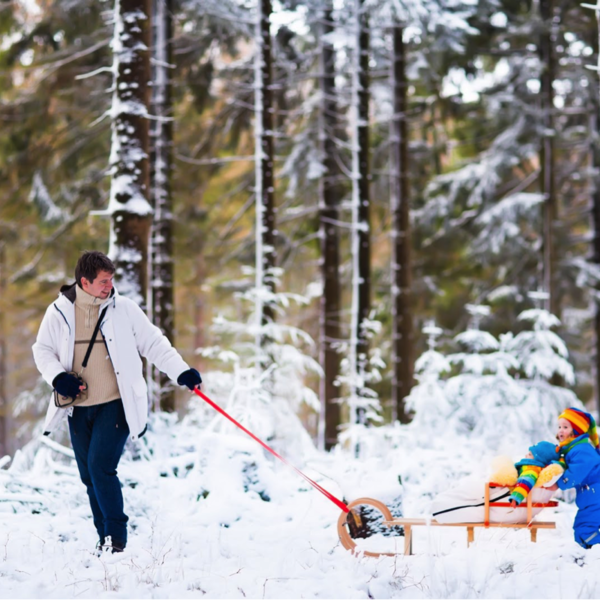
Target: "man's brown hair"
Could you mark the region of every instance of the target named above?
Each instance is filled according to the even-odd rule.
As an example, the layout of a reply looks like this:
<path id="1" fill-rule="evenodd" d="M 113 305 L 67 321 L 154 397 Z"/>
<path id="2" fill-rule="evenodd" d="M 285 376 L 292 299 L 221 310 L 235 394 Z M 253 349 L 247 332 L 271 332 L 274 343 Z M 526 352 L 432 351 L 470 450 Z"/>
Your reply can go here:
<path id="1" fill-rule="evenodd" d="M 84 276 L 91 284 L 94 281 L 100 271 L 105 271 L 111 273 L 111 274 L 115 272 L 115 267 L 113 262 L 104 254 L 98 251 L 85 251 L 79 259 L 75 269 L 75 276 L 77 284 L 82 288 L 81 280 Z"/>

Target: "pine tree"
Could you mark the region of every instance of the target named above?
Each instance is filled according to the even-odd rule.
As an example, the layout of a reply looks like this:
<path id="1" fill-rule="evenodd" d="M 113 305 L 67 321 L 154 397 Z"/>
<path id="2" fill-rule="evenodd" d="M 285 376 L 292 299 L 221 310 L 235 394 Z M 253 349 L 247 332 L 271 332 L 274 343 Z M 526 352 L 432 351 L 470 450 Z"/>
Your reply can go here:
<path id="1" fill-rule="evenodd" d="M 547 263 L 553 268 L 552 302 L 560 316 L 561 308 L 585 303 L 580 283 L 590 278 L 583 261 L 573 259 L 583 251 L 583 240 L 576 232 L 586 228 L 585 188 L 586 132 L 588 126 L 585 115 L 589 86 L 576 46 L 585 42 L 573 28 L 579 17 L 557 5 L 544 22 L 534 10 L 506 2 L 503 19 L 472 20 L 481 32 L 466 39 L 465 69 L 476 77 L 488 71 L 497 73 L 495 84 L 485 87 L 467 101 L 459 93 L 451 99 L 449 110 L 453 112 L 455 137 L 463 141 L 445 157 L 446 172 L 435 178 L 426 189 L 425 204 L 416 214 L 417 239 L 426 240 L 419 251 L 436 257 L 430 272 L 447 272 L 448 280 L 437 279 L 443 290 L 457 292 L 462 272 L 468 285 L 460 294 L 480 300 L 488 296 L 504 306 L 504 310 L 495 312 L 498 329 L 507 328 L 527 302 L 526 291 L 541 284 Z M 546 148 L 543 169 L 540 163 L 540 148 Z M 551 250 L 554 258 L 544 259 L 543 249 Z M 565 78 L 565 86 L 555 84 Z M 459 260 L 466 253 L 468 261 Z"/>
<path id="2" fill-rule="evenodd" d="M 398 21 L 392 29 L 393 48 L 390 75 L 393 98 L 393 112 L 390 137 L 391 148 L 390 167 L 391 206 L 392 218 L 392 283 L 391 296 L 392 318 L 392 400 L 395 415 L 403 424 L 409 420 L 404 404 L 404 399 L 411 391 L 413 380 L 413 339 L 411 301 L 411 246 L 409 210 L 410 204 L 408 133 L 407 118 L 408 106 L 407 102 L 406 55 L 403 38 L 404 28 Z"/>
<path id="3" fill-rule="evenodd" d="M 341 417 L 340 412 L 339 393 L 340 356 L 336 346 L 341 340 L 341 298 L 339 264 L 339 236 L 338 231 L 339 213 L 338 208 L 341 192 L 339 181 L 339 169 L 336 158 L 336 139 L 339 135 L 338 112 L 335 85 L 335 54 L 333 46 L 328 37 L 334 30 L 332 4 L 328 3 L 320 13 L 321 26 L 320 45 L 320 89 L 321 93 L 320 114 L 320 147 L 324 172 L 320 179 L 320 209 L 321 275 L 323 287 L 320 303 L 320 362 L 324 371 L 320 386 L 321 416 L 324 429 L 324 447 L 329 450 L 336 444 Z"/>
<path id="4" fill-rule="evenodd" d="M 266 325 L 264 338 L 269 340 L 264 349 L 270 360 L 267 369 L 257 369 L 255 337 L 256 325 L 250 312 L 249 320 L 231 320 L 220 314 L 215 318 L 211 328 L 215 337 L 215 344 L 202 350 L 202 358 L 215 366 L 207 370 L 206 377 L 211 382 L 211 393 L 228 412 L 262 439 L 278 445 L 285 444 L 287 457 L 292 447 L 299 443 L 305 452 L 313 445 L 298 418 L 299 409 L 305 404 L 312 410 L 318 410 L 318 397 L 306 383 L 309 374 L 322 374 L 320 366 L 311 354 L 314 343 L 310 336 L 299 328 L 282 323 L 287 309 L 294 303 L 306 303 L 306 299 L 297 295 L 278 292 L 272 299 L 272 304 L 277 307 L 281 319 Z M 243 293 L 237 293 L 229 302 L 239 307 L 255 302 L 255 288 Z M 214 425 L 220 429 L 229 425 L 218 415 Z M 249 314 L 242 310 L 240 314 Z"/>
<path id="5" fill-rule="evenodd" d="M 593 138 L 591 145 L 591 165 L 594 171 L 591 182 L 592 189 L 591 194 L 591 227 L 593 239 L 591 245 L 591 261 L 595 266 L 600 266 L 600 145 L 599 141 L 600 125 L 600 87 L 596 81 L 595 88 L 596 92 L 592 97 L 592 114 L 590 120 L 590 128 Z M 600 281 L 594 285 L 595 291 L 593 306 L 594 313 L 593 317 L 594 359 L 594 388 L 597 414 L 600 415 L 600 301 L 598 300 L 600 291 Z M 589 4 L 582 4 L 582 7 L 594 10 L 596 19 L 596 31 L 597 41 L 600 41 L 600 7 Z M 591 69 L 596 71 L 597 77 L 600 77 L 600 53 L 597 65 L 586 65 Z"/>
<path id="6" fill-rule="evenodd" d="M 173 8 L 171 0 L 153 0 L 153 59 L 152 97 L 151 104 L 153 119 L 150 135 L 151 145 L 151 181 L 150 194 L 154 215 L 151 233 L 151 270 L 149 311 L 154 323 L 173 344 L 174 340 L 173 249 L 173 219 L 171 189 L 173 132 L 172 83 Z M 170 412 L 175 411 L 175 399 L 174 390 L 168 377 L 163 373 L 156 373 L 160 409 Z"/>
<path id="7" fill-rule="evenodd" d="M 370 149 L 369 136 L 369 24 L 367 6 L 364 0 L 354 0 L 354 15 L 356 22 L 356 40 L 353 85 L 353 108 L 354 112 L 353 135 L 352 177 L 353 195 L 352 202 L 353 212 L 352 235 L 353 276 L 353 299 L 351 333 L 351 368 L 355 379 L 352 393 L 359 399 L 363 394 L 369 357 L 368 326 L 371 309 L 371 282 L 370 201 L 369 188 L 370 184 L 369 157 Z M 353 411 L 357 423 L 366 424 L 365 408 L 359 400 Z"/>
<path id="8" fill-rule="evenodd" d="M 554 224 L 557 217 L 557 204 L 555 186 L 555 157 L 554 96 L 553 85 L 557 75 L 555 70 L 554 49 L 555 40 L 553 34 L 555 28 L 554 19 L 553 0 L 541 0 L 539 4 L 540 15 L 540 37 L 538 48 L 542 71 L 540 77 L 540 94 L 541 126 L 542 130 L 540 156 L 540 190 L 544 197 L 543 222 L 543 272 L 544 286 L 549 296 L 549 303 L 546 308 L 553 314 L 557 314 L 559 310 L 553 279 L 555 270 L 555 229 Z"/>
<path id="9" fill-rule="evenodd" d="M 116 266 L 115 278 L 121 293 L 134 299 L 140 306 L 145 307 L 147 294 L 148 247 L 152 210 L 148 200 L 150 192 L 149 167 L 149 124 L 148 115 L 150 70 L 151 0 L 115 0 L 114 15 L 114 34 L 112 42 L 114 83 L 111 113 L 112 123 L 112 143 L 110 159 L 111 188 L 108 212 L 111 216 L 111 243 L 110 254 Z"/>
<path id="10" fill-rule="evenodd" d="M 568 405 L 580 405 L 571 389 L 551 383 L 557 376 L 568 385 L 572 384 L 574 373 L 564 341 L 551 329 L 559 324 L 558 319 L 543 309 L 529 309 L 518 317 L 526 327 L 516 334 L 508 332 L 498 338 L 481 328 L 483 321 L 490 322 L 491 307 L 468 305 L 471 320 L 466 330 L 456 335 L 453 341 L 459 350 L 445 356 L 431 347 L 416 362 L 418 384 L 412 391 L 408 401 L 416 416 L 410 426 L 426 439 L 435 429 L 443 427 L 467 438 L 481 438 L 487 446 L 499 447 L 503 444 L 523 444 L 523 439 L 530 440 L 548 439 L 554 434 L 556 415 Z M 427 325 L 428 334 L 440 335 L 441 329 Z M 547 294 L 535 295 L 544 303 Z"/>
<path id="11" fill-rule="evenodd" d="M 72 280 L 73 267 L 82 249 L 106 250 L 107 230 L 99 220 L 87 218 L 90 211 L 101 208 L 106 198 L 106 160 L 109 148 L 108 123 L 101 118 L 108 105 L 106 90 L 111 84 L 105 73 L 109 60 L 109 33 L 104 20 L 104 4 L 89 0 L 71 2 L 47 2 L 42 5 L 3 3 L 0 13 L 0 29 L 4 42 L 0 51 L 0 118 L 3 123 L 0 134 L 0 243 L 4 248 L 6 264 L 10 266 L 2 296 L 2 314 L 5 318 L 4 342 L 9 349 L 4 380 L 10 431 L 0 434 L 13 451 L 27 437 L 31 422 L 40 415 L 29 410 L 17 414 L 15 397 L 35 385 L 39 375 L 33 362 L 30 348 L 44 311 L 62 284 Z M 45 383 L 42 402 L 46 411 L 50 391 Z"/>
<path id="12" fill-rule="evenodd" d="M 9 436 L 8 415 L 9 405 L 6 386 L 7 364 L 7 358 L 6 353 L 7 349 L 6 336 L 6 308 L 0 304 L 0 458 L 8 454 L 9 448 L 8 444 Z M 6 273 L 7 269 L 5 259 L 5 251 L 4 242 L 0 237 L 0 303 L 2 303 L 5 297 L 6 287 Z"/>
<path id="13" fill-rule="evenodd" d="M 269 298 L 275 291 L 275 269 L 276 265 L 274 179 L 274 112 L 272 82 L 272 42 L 270 28 L 270 22 L 272 9 L 270 0 L 260 0 L 258 6 L 256 30 L 255 85 L 255 170 L 256 234 L 256 267 L 257 315 L 259 330 L 266 324 L 273 321 L 274 313 Z M 261 333 L 258 340 L 260 347 L 268 342 Z"/>

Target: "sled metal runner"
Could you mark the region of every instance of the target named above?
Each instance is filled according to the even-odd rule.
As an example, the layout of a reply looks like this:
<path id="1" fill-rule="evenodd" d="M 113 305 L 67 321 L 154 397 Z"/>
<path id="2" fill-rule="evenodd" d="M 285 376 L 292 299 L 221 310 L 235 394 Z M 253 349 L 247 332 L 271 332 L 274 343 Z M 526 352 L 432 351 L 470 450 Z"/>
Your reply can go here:
<path id="1" fill-rule="evenodd" d="M 532 512 L 533 507 L 540 508 L 555 507 L 559 504 L 555 500 L 544 503 L 533 502 L 530 493 L 527 499 L 527 521 L 523 523 L 506 523 L 490 522 L 490 507 L 510 507 L 509 502 L 500 502 L 490 501 L 490 487 L 506 487 L 486 482 L 484 496 L 484 520 L 479 522 L 441 523 L 433 519 L 417 518 L 394 518 L 386 505 L 378 500 L 370 498 L 360 498 L 349 503 L 350 513 L 342 512 L 339 517 L 337 525 L 339 538 L 343 547 L 349 550 L 354 554 L 361 554 L 372 557 L 387 556 L 395 556 L 402 553 L 398 552 L 378 552 L 363 550 L 357 547 L 355 539 L 368 537 L 365 533 L 367 529 L 357 509 L 362 506 L 368 506 L 380 512 L 383 517 L 383 524 L 387 527 L 400 527 L 404 528 L 403 555 L 412 555 L 412 531 L 414 527 L 423 526 L 448 527 L 464 527 L 467 531 L 467 545 L 474 541 L 474 528 L 496 528 L 529 529 L 531 542 L 537 542 L 537 529 L 556 529 L 556 523 L 551 521 L 533 521 Z"/>

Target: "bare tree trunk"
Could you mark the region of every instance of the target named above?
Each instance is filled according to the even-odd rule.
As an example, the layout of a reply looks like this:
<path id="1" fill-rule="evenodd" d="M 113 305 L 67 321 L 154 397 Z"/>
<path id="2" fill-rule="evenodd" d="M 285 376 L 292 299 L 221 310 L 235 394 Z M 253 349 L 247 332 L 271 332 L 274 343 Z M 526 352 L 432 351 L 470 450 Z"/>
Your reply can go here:
<path id="1" fill-rule="evenodd" d="M 592 201 L 593 236 L 593 261 L 596 265 L 600 265 L 600 176 L 596 175 Z M 595 316 L 594 320 L 595 340 L 594 367 L 595 365 L 595 388 L 596 406 L 597 414 L 600 415 L 600 302 L 596 297 L 595 302 Z M 596 140 L 593 154 L 594 158 L 594 167 L 598 173 L 600 169 L 600 149 Z M 600 294 L 600 286 L 597 286 L 596 292 Z M 596 135 L 598 135 L 598 129 L 596 129 Z"/>
<path id="2" fill-rule="evenodd" d="M 371 256 L 370 239 L 370 169 L 369 152 L 370 148 L 369 131 L 369 25 L 366 5 L 364 0 L 355 0 L 358 23 L 357 40 L 357 59 L 356 64 L 357 98 L 356 149 L 358 164 L 358 179 L 356 183 L 358 191 L 358 314 L 356 335 L 357 345 L 356 351 L 358 371 L 364 374 L 368 367 L 369 344 L 365 324 L 369 318 L 371 309 L 371 283 L 370 260 Z M 365 410 L 360 408 L 357 413 L 357 421 L 364 424 Z"/>
<path id="3" fill-rule="evenodd" d="M 331 1 L 327 2 L 320 15 L 321 24 L 320 75 L 321 102 L 319 131 L 322 160 L 325 172 L 320 181 L 320 213 L 321 273 L 323 288 L 320 305 L 320 363 L 324 371 L 320 384 L 322 444 L 327 451 L 336 445 L 340 420 L 339 387 L 335 385 L 340 373 L 340 355 L 334 344 L 340 341 L 340 303 L 338 205 L 341 192 L 339 182 L 339 171 L 336 160 L 336 139 L 338 129 L 334 66 L 335 62 L 334 47 L 323 37 L 334 31 Z"/>
<path id="4" fill-rule="evenodd" d="M 265 298 L 261 291 L 271 294 L 275 292 L 274 269 L 276 265 L 275 234 L 274 173 L 274 142 L 273 137 L 274 115 L 272 84 L 272 45 L 270 29 L 270 18 L 272 10 L 271 0 L 259 0 L 256 37 L 257 47 L 257 54 L 255 62 L 255 144 L 256 182 L 256 285 L 259 295 L 257 302 L 257 317 L 261 326 L 273 321 L 274 313 L 271 302 Z M 268 341 L 264 335 L 260 335 L 259 343 L 262 348 Z"/>
<path id="5" fill-rule="evenodd" d="M 590 135 L 592 142 L 592 170 L 594 174 L 591 197 L 592 211 L 591 210 L 592 220 L 591 226 L 593 234 L 592 251 L 592 260 L 595 264 L 600 265 L 600 145 L 599 141 L 600 125 L 600 85 L 596 82 L 596 94 L 592 96 L 594 100 L 590 128 Z M 594 321 L 595 339 L 594 357 L 595 377 L 595 397 L 597 414 L 600 418 L 600 302 L 597 295 L 594 299 L 595 305 L 595 317 Z M 600 6 L 595 11 L 598 41 L 600 45 Z M 596 67 L 596 72 L 600 77 L 600 54 Z M 600 293 L 600 285 L 596 285 L 596 291 Z"/>
<path id="6" fill-rule="evenodd" d="M 543 282 L 545 291 L 549 294 L 546 307 L 552 313 L 558 315 L 560 310 L 558 293 L 555 288 L 554 273 L 556 262 L 554 244 L 554 223 L 557 217 L 557 205 L 555 189 L 555 151 L 554 134 L 554 103 L 553 82 L 555 78 L 555 67 L 552 30 L 553 8 L 553 0 L 540 0 L 540 7 L 541 27 L 539 47 L 539 54 L 543 67 L 540 83 L 541 108 L 543 135 L 540 152 L 541 178 L 541 191 L 545 196 L 543 215 Z"/>
<path id="7" fill-rule="evenodd" d="M 121 294 L 128 296 L 145 308 L 147 295 L 148 265 L 148 245 L 152 211 L 149 201 L 149 125 L 148 116 L 150 65 L 149 61 L 151 0 L 115 0 L 115 29 L 112 43 L 114 83 L 112 110 L 112 135 L 110 164 L 111 182 L 109 211 L 112 217 L 111 228 L 111 254 L 116 266 L 115 278 Z"/>
<path id="8" fill-rule="evenodd" d="M 405 49 L 403 39 L 403 27 L 397 23 L 392 30 L 393 42 L 393 58 L 391 72 L 394 108 L 394 114 L 391 125 L 391 164 L 390 173 L 392 213 L 392 379 L 392 397 L 394 417 L 404 424 L 410 420 L 405 408 L 404 398 L 409 394 L 413 384 L 413 326 L 411 310 L 411 252 L 409 207 L 410 198 L 408 159 L 407 96 Z"/>
<path id="9" fill-rule="evenodd" d="M 9 454 L 8 433 L 8 401 L 6 394 L 7 360 L 6 351 L 6 322 L 5 318 L 6 310 L 6 306 L 0 306 L 0 458 Z M 6 288 L 6 267 L 5 246 L 4 242 L 0 242 L 0 303 L 5 298 Z"/>
<path id="10" fill-rule="evenodd" d="M 173 132 L 171 82 L 172 46 L 173 29 L 172 22 L 172 0 L 153 0 L 153 24 L 154 38 L 153 53 L 154 59 L 152 97 L 152 112 L 156 119 L 152 122 L 151 133 L 151 201 L 154 211 L 154 219 L 152 227 L 150 292 L 153 322 L 173 344 L 174 340 L 173 254 L 171 174 L 172 168 L 172 150 Z M 175 395 L 173 385 L 165 374 L 158 371 L 156 376 L 158 381 L 160 409 L 172 413 L 175 409 Z"/>
<path id="11" fill-rule="evenodd" d="M 204 346 L 204 333 L 205 309 L 204 298 L 202 294 L 198 294 L 195 301 L 194 320 L 194 348 L 198 349 Z M 204 258 L 202 252 L 203 244 L 200 244 L 201 248 L 197 255 L 196 266 L 196 274 L 197 288 L 200 289 L 204 282 L 206 277 L 206 270 Z"/>
<path id="12" fill-rule="evenodd" d="M 593 234 L 591 262 L 600 266 L 600 145 L 598 141 L 600 118 L 600 86 L 597 84 L 597 94 L 590 120 L 591 154 L 591 170 L 594 174 L 591 189 L 591 230 Z M 595 380 L 595 387 L 594 391 L 597 415 L 600 415 L 600 302 L 597 298 L 597 294 L 600 293 L 600 285 L 596 286 L 594 329 L 595 337 L 594 342 L 595 346 L 593 360 Z M 600 10 L 596 13 L 598 20 L 600 38 Z"/>

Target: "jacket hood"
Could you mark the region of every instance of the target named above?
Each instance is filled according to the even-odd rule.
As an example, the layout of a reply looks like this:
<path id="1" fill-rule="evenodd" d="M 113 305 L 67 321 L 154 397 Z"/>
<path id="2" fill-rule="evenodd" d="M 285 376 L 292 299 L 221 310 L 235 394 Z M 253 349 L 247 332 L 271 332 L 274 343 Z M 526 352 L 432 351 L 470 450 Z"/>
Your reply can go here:
<path id="1" fill-rule="evenodd" d="M 69 284 L 63 285 L 60 289 L 60 294 L 64 295 L 71 303 L 74 303 L 76 298 L 76 288 L 75 290 L 76 283 Z"/>

